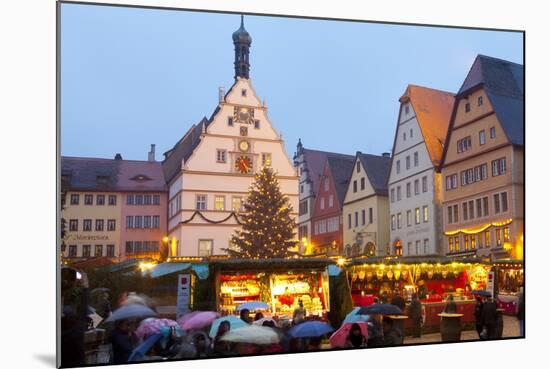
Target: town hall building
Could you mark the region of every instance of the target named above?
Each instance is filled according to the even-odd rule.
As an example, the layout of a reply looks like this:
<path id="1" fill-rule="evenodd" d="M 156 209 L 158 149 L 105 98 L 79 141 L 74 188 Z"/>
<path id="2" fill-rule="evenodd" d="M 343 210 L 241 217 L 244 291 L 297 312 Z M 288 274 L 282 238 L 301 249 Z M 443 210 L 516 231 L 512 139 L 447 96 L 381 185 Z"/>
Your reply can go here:
<path id="1" fill-rule="evenodd" d="M 169 187 L 168 221 L 168 232 L 171 256 L 199 256 L 226 255 L 225 249 L 231 248 L 230 239 L 235 230 L 241 225 L 239 216 L 255 174 L 264 166 L 271 166 L 276 172 L 282 193 L 288 196 L 293 210 L 292 216 L 297 217 L 299 196 L 298 191 L 299 178 L 291 160 L 287 154 L 281 134 L 276 131 L 268 115 L 268 108 L 261 100 L 254 89 L 249 75 L 250 67 L 249 55 L 252 38 L 245 29 L 242 17 L 241 26 L 232 36 L 235 49 L 235 82 L 226 94 L 221 90 L 218 105 L 210 118 L 205 118 L 193 125 L 171 150 L 167 151 L 163 163 L 164 174 Z"/>

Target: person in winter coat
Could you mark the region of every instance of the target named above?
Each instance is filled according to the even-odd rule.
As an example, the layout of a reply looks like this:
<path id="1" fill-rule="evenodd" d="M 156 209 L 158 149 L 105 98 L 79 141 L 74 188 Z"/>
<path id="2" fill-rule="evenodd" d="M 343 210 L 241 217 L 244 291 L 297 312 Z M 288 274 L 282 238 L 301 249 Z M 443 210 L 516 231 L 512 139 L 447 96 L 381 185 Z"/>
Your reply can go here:
<path id="1" fill-rule="evenodd" d="M 412 300 L 408 312 L 409 317 L 413 322 L 413 337 L 417 338 L 421 337 L 422 323 L 422 306 L 420 302 L 416 293 L 412 293 Z"/>
<path id="2" fill-rule="evenodd" d="M 483 326 L 486 331 L 485 339 L 493 339 L 497 338 L 497 305 L 495 301 L 490 297 L 483 305 L 481 313 L 482 317 L 482 322 Z"/>
<path id="3" fill-rule="evenodd" d="M 354 348 L 365 347 L 367 344 L 367 340 L 364 335 L 363 335 L 360 327 L 358 323 L 353 323 L 350 329 L 349 334 L 346 340 L 346 347 L 350 348 Z"/>
<path id="4" fill-rule="evenodd" d="M 136 324 L 128 320 L 120 320 L 115 323 L 115 327 L 111 333 L 110 338 L 110 342 L 112 346 L 113 356 L 113 363 L 118 364 L 127 363 L 129 357 L 135 348 L 137 343 L 137 339 L 134 334 L 136 328 Z"/>
<path id="5" fill-rule="evenodd" d="M 383 346 L 394 346 L 403 344 L 404 338 L 403 333 L 396 327 L 392 319 L 388 317 L 384 317 L 383 322 L 383 330 L 384 334 L 383 339 Z"/>
<path id="6" fill-rule="evenodd" d="M 370 347 L 379 347 L 383 345 L 383 327 L 381 321 L 381 315 L 374 315 L 370 317 L 370 318 L 367 324 L 368 335 L 367 346 Z"/>
<path id="7" fill-rule="evenodd" d="M 524 336 L 525 334 L 525 299 L 523 289 L 523 287 L 520 287 L 520 291 L 518 297 L 518 306 L 517 317 L 519 325 L 519 332 L 520 336 Z"/>
<path id="8" fill-rule="evenodd" d="M 481 298 L 482 297 L 477 296 L 476 299 L 476 303 L 474 312 L 475 320 L 475 324 L 476 330 L 480 339 L 482 338 L 481 333 L 483 329 L 482 314 L 483 302 Z"/>
<path id="9" fill-rule="evenodd" d="M 213 347 L 213 351 L 216 355 L 221 356 L 232 355 L 232 346 L 230 342 L 222 341 L 221 338 L 226 332 L 230 331 L 231 325 L 229 321 L 225 320 L 220 323 L 220 324 L 212 345 Z"/>
<path id="10" fill-rule="evenodd" d="M 400 308 L 403 312 L 404 311 L 406 306 L 406 302 L 405 301 L 401 295 L 398 290 L 396 290 L 393 297 L 391 301 L 391 304 L 396 306 Z"/>
<path id="11" fill-rule="evenodd" d="M 447 299 L 447 302 L 445 307 L 444 310 L 445 313 L 456 313 L 457 309 L 456 303 L 454 302 L 454 298 L 452 294 L 450 294 Z"/>

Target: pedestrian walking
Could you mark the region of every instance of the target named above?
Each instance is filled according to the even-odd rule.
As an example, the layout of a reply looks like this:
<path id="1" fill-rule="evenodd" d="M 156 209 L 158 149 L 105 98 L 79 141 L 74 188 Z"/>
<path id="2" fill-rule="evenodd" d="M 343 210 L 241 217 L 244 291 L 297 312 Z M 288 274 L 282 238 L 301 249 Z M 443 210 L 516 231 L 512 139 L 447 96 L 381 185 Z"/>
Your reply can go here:
<path id="1" fill-rule="evenodd" d="M 454 297 L 451 293 L 447 298 L 447 302 L 445 306 L 444 311 L 446 313 L 456 313 L 457 309 L 456 303 L 454 301 Z"/>
<path id="2" fill-rule="evenodd" d="M 417 338 L 421 337 L 422 323 L 423 318 L 422 313 L 422 306 L 420 302 L 416 293 L 412 293 L 412 300 L 409 309 L 408 314 L 413 323 L 413 337 Z"/>
<path id="3" fill-rule="evenodd" d="M 482 311 L 483 306 L 483 302 L 480 296 L 476 296 L 476 303 L 474 312 L 475 322 L 475 327 L 477 332 L 480 339 L 482 339 L 481 334 L 483 330 Z"/>
<path id="4" fill-rule="evenodd" d="M 346 340 L 346 347 L 351 348 L 356 348 L 363 347 L 367 345 L 367 340 L 364 335 L 363 335 L 360 327 L 358 323 L 353 323 L 350 329 L 349 334 Z"/>
<path id="5" fill-rule="evenodd" d="M 246 323 L 250 324 L 251 323 L 250 312 L 249 310 L 245 308 L 240 311 L 240 319 Z"/>
<path id="6" fill-rule="evenodd" d="M 368 326 L 367 328 L 368 332 L 367 347 L 378 347 L 383 346 L 383 327 L 381 322 L 382 316 L 380 315 L 373 315 L 368 322 Z"/>
<path id="7" fill-rule="evenodd" d="M 497 338 L 497 305 L 493 298 L 489 297 L 483 304 L 482 311 L 482 319 L 483 329 L 482 333 L 483 339 L 493 339 Z"/>
<path id="8" fill-rule="evenodd" d="M 137 338 L 134 334 L 137 327 L 135 323 L 127 319 L 115 321 L 115 327 L 111 333 L 110 338 L 110 342 L 112 346 L 114 364 L 118 364 L 127 363 L 129 358 L 136 346 L 137 342 Z"/>
<path id="9" fill-rule="evenodd" d="M 525 334 L 525 301 L 523 287 L 520 287 L 520 290 L 518 296 L 518 302 L 517 317 L 519 325 L 519 333 L 522 338 Z"/>
<path id="10" fill-rule="evenodd" d="M 392 346 L 401 345 L 404 340 L 403 334 L 399 328 L 397 328 L 392 318 L 388 317 L 384 317 L 382 321 L 383 327 L 383 346 Z"/>
<path id="11" fill-rule="evenodd" d="M 299 324 L 305 320 L 306 312 L 305 308 L 303 307 L 303 303 L 301 299 L 299 299 L 298 302 L 298 307 L 294 310 L 293 315 L 293 325 Z"/>
<path id="12" fill-rule="evenodd" d="M 404 299 L 401 295 L 399 291 L 399 290 L 396 289 L 394 293 L 394 295 L 391 301 L 391 304 L 396 306 L 400 308 L 403 312 L 405 310 L 406 304 L 406 303 Z"/>
<path id="13" fill-rule="evenodd" d="M 232 351 L 231 342 L 221 341 L 221 338 L 225 333 L 230 331 L 231 325 L 229 321 L 225 320 L 220 323 L 217 331 L 213 341 L 213 351 L 216 355 L 223 356 L 230 355 Z"/>

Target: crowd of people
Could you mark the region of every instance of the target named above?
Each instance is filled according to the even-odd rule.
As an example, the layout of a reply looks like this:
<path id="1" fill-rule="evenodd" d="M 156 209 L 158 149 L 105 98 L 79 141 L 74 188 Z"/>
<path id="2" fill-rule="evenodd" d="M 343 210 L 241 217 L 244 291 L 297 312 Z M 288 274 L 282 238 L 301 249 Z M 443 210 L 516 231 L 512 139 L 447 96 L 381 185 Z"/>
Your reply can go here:
<path id="1" fill-rule="evenodd" d="M 180 322 L 157 318 L 154 305 L 149 298 L 132 293 L 122 295 L 115 303 L 116 308 L 112 308 L 111 297 L 107 289 L 94 289 L 97 293 L 90 296 L 85 273 L 67 272 L 63 279 L 62 350 L 63 366 L 79 365 L 85 362 L 84 332 L 98 324 L 91 321 L 91 312 L 104 322 L 99 325 L 107 331 L 107 341 L 111 346 L 110 362 L 117 364 L 138 361 L 166 359 L 186 359 L 207 357 L 313 351 L 329 348 L 354 348 L 402 345 L 405 337 L 403 321 L 388 314 L 375 314 L 344 321 L 338 330 L 332 329 L 321 334 L 302 336 L 293 335 L 293 328 L 311 323 L 303 304 L 299 303 L 291 318 L 287 320 L 266 316 L 260 311 L 252 312 L 247 309 L 240 309 L 238 316 L 219 317 L 217 313 L 211 312 L 219 322 L 196 329 L 182 329 Z M 413 292 L 410 304 L 397 290 L 376 300 L 375 303 L 395 305 L 411 322 L 412 337 L 421 337 L 425 316 L 425 309 L 417 294 Z M 475 327 L 481 340 L 498 338 L 498 316 L 497 303 L 492 297 L 476 296 L 475 314 Z M 255 326 L 274 331 L 277 338 L 268 344 L 227 340 L 228 334 L 244 326 Z M 107 324 L 110 316 L 123 306 L 136 304 L 150 307 L 153 314 L 148 317 L 117 319 Z M 156 321 L 166 324 L 155 331 L 139 335 L 141 325 Z M 519 298 L 518 319 L 520 323 L 520 335 L 523 335 L 524 311 L 524 298 L 522 292 Z M 457 313 L 457 305 L 452 295 L 448 295 L 444 313 Z M 81 287 L 81 294 L 76 298 L 67 292 L 75 283 Z M 152 336 L 156 337 L 149 346 L 145 345 Z"/>

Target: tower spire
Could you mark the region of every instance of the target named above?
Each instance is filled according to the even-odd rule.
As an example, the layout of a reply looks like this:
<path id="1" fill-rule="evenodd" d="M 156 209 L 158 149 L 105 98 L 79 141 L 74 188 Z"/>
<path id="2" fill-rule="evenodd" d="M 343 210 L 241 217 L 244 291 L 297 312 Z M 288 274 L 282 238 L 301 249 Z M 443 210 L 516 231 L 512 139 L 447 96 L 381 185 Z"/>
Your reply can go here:
<path id="1" fill-rule="evenodd" d="M 235 48 L 235 59 L 234 63 L 235 71 L 235 79 L 239 78 L 249 78 L 249 72 L 250 68 L 249 55 L 252 39 L 249 34 L 246 30 L 244 26 L 244 15 L 241 15 L 241 21 L 240 28 L 232 34 L 232 37 Z"/>

